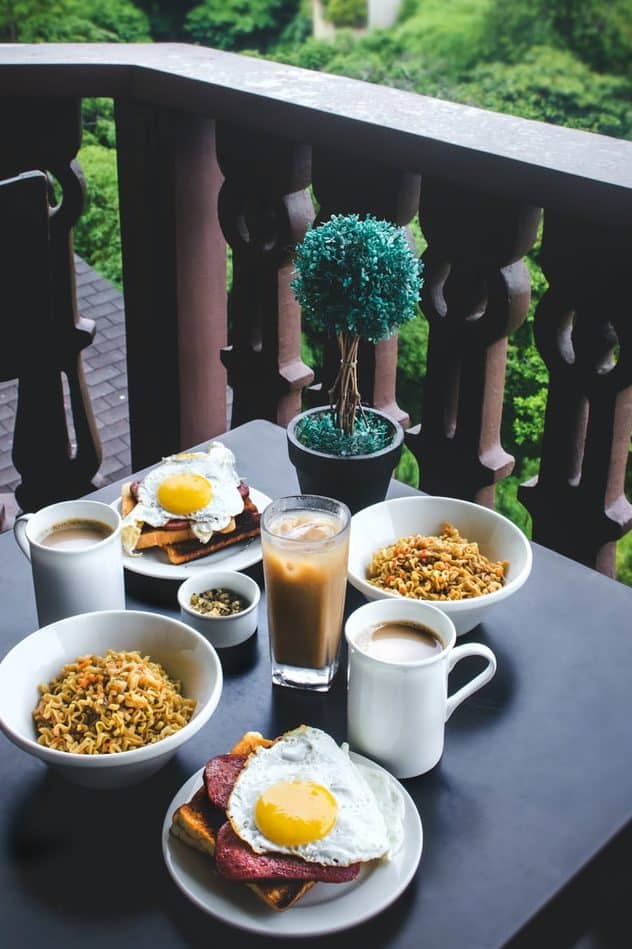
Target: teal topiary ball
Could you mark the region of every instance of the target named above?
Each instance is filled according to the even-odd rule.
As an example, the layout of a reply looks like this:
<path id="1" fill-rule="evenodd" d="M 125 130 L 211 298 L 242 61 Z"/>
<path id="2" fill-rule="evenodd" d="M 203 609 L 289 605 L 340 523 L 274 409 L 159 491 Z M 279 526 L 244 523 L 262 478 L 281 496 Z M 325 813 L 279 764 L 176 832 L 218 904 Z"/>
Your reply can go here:
<path id="1" fill-rule="evenodd" d="M 390 337 L 402 323 L 414 318 L 423 282 L 421 276 L 422 265 L 409 246 L 403 229 L 373 216 L 361 218 L 356 214 L 332 216 L 327 222 L 309 231 L 296 249 L 295 262 L 296 273 L 291 285 L 306 321 L 316 329 L 336 334 L 343 332 L 375 342 Z"/>

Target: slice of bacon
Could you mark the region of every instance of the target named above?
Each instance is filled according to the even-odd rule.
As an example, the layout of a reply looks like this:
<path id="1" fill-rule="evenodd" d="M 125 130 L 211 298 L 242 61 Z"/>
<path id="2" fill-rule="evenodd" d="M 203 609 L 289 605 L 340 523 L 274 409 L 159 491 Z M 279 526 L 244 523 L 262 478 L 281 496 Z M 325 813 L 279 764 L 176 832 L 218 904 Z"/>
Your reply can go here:
<path id="1" fill-rule="evenodd" d="M 346 867 L 330 866 L 308 862 L 297 856 L 275 853 L 257 854 L 243 841 L 237 835 L 228 821 L 218 829 L 215 856 L 217 870 L 223 876 L 230 879 L 246 882 L 265 879 L 270 880 L 308 880 L 335 883 L 348 882 L 356 878 L 361 865 L 357 862 Z"/>

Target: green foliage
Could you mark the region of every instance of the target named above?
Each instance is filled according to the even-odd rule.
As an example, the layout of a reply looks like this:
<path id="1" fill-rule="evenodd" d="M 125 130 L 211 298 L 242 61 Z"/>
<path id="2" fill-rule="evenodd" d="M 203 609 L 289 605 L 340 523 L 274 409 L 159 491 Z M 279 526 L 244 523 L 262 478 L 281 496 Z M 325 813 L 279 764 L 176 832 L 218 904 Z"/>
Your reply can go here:
<path id="1" fill-rule="evenodd" d="M 539 456 L 548 387 L 548 371 L 535 346 L 533 324 L 535 311 L 548 285 L 537 261 L 541 238 L 539 234 L 535 245 L 526 260 L 531 280 L 531 301 L 526 320 L 509 339 L 508 348 L 502 438 L 505 448 L 518 459 L 518 468 L 522 465 L 525 459 L 531 459 Z"/>
<path id="2" fill-rule="evenodd" d="M 148 17 L 132 0 L 79 0 L 79 5 L 87 19 L 102 29 L 107 31 L 120 42 L 145 42 L 151 40 Z"/>
<path id="3" fill-rule="evenodd" d="M 537 460 L 527 459 L 522 467 L 516 469 L 519 474 L 513 474 L 499 483 L 496 487 L 495 507 L 498 511 L 506 516 L 524 531 L 527 536 L 531 538 L 532 528 L 531 517 L 526 509 L 517 498 L 517 492 L 520 484 L 537 473 Z"/>
<path id="4" fill-rule="evenodd" d="M 129 0 L 13 0 L 6 0 L 0 9 L 0 40 L 12 42 L 136 42 L 149 40 L 149 25 L 145 14 Z"/>
<path id="5" fill-rule="evenodd" d="M 113 149 L 116 145 L 116 133 L 114 117 L 114 107 L 113 100 L 105 98 L 89 98 L 82 101 L 83 144 L 99 144 Z"/>
<path id="6" fill-rule="evenodd" d="M 404 445 L 401 457 L 393 476 L 398 480 L 415 488 L 419 488 L 419 467 L 416 459 L 412 452 Z"/>
<path id="7" fill-rule="evenodd" d="M 453 0 L 447 5 L 444 0 L 418 0 L 406 6 L 394 28 L 389 32 L 406 53 L 406 59 L 423 61 L 427 69 L 431 63 L 433 72 L 439 73 L 443 82 L 462 77 L 477 61 L 483 33 L 486 13 L 491 0 Z M 419 87 L 418 92 L 432 93 Z"/>
<path id="8" fill-rule="evenodd" d="M 297 46 L 302 44 L 310 38 L 312 33 L 312 22 L 309 4 L 302 0 L 297 11 L 270 46 L 270 48 L 278 46 Z"/>
<path id="9" fill-rule="evenodd" d="M 242 50 L 247 48 L 266 49 L 275 41 L 298 12 L 298 0 L 205 0 L 190 11 L 185 20 L 184 30 L 189 37 L 198 43 L 216 48 L 230 50 Z"/>
<path id="10" fill-rule="evenodd" d="M 573 1 L 553 0 L 557 17 L 534 18 L 530 0 L 499 0 L 453 0 L 448 15 L 443 0 L 418 0 L 407 5 L 399 22 L 390 30 L 375 30 L 360 39 L 347 31 L 339 31 L 333 42 L 310 40 L 300 46 L 276 48 L 275 57 L 284 62 L 487 108 L 618 137 L 632 137 L 632 80 L 629 74 L 613 75 L 594 72 L 601 62 L 582 51 L 580 40 L 571 44 L 564 36 L 564 21 L 559 11 Z M 615 0 L 604 7 L 611 18 L 617 13 L 619 46 L 602 60 L 612 63 L 613 73 L 621 60 L 632 61 L 628 41 L 632 28 L 632 0 Z M 590 28 L 577 12 L 572 17 L 574 36 Z M 507 31 L 491 27 L 503 11 L 507 14 Z M 528 41 L 520 37 L 524 17 L 529 20 Z M 589 0 L 579 0 L 577 9 L 580 13 Z M 536 5 L 549 6 L 549 0 L 537 0 Z M 533 47 L 536 40 L 549 45 Z"/>
<path id="11" fill-rule="evenodd" d="M 87 182 L 87 192 L 86 207 L 74 230 L 74 244 L 76 252 L 87 260 L 102 275 L 120 287 L 122 283 L 121 250 L 118 214 L 118 195 L 116 151 L 96 144 L 89 144 L 82 148 L 78 156 Z"/>
<path id="12" fill-rule="evenodd" d="M 531 48 L 537 46 L 555 47 L 572 52 L 587 65 L 597 71 L 613 73 L 629 73 L 632 56 L 632 0 L 493 0 L 485 16 L 480 53 L 487 58 L 511 63 L 521 61 Z"/>
<path id="13" fill-rule="evenodd" d="M 325 6 L 325 10 L 326 18 L 337 27 L 361 27 L 366 25 L 367 15 L 367 5 L 366 0 L 328 0 Z"/>
<path id="14" fill-rule="evenodd" d="M 150 25 L 150 30 L 152 38 L 157 41 L 176 41 L 184 38 L 183 26 L 186 15 L 195 4 L 195 0 L 135 0 L 137 6 L 141 8 L 146 14 Z"/>
<path id="15" fill-rule="evenodd" d="M 630 137 L 632 133 L 632 82 L 627 78 L 594 73 L 571 53 L 546 47 L 538 47 L 530 50 L 518 64 L 484 63 L 471 70 L 468 81 L 454 88 L 453 96 L 456 100 L 503 112 L 619 137 Z"/>
<path id="16" fill-rule="evenodd" d="M 403 230 L 371 216 L 362 219 L 357 215 L 334 215 L 324 224 L 307 232 L 303 242 L 297 246 L 295 260 L 296 275 L 291 285 L 301 307 L 304 318 L 315 328 L 337 334 L 344 332 L 373 341 L 387 338 L 402 324 L 414 316 L 421 286 L 419 262 L 409 247 Z"/>
<path id="17" fill-rule="evenodd" d="M 624 536 L 617 544 L 616 559 L 616 574 L 618 580 L 632 587 L 632 532 Z"/>

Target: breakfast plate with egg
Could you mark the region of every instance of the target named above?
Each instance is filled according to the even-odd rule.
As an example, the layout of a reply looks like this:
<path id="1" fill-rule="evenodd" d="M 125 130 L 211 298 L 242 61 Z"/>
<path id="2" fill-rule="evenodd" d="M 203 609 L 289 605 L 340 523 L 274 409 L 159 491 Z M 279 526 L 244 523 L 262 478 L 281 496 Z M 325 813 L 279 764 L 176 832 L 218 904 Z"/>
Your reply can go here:
<path id="1" fill-rule="evenodd" d="M 220 442 L 212 441 L 206 451 L 183 452 L 166 457 L 140 480 L 122 484 L 121 497 L 110 505 L 120 513 L 122 519 L 121 536 L 125 568 L 136 573 L 158 578 L 186 579 L 197 569 L 221 562 L 224 567 L 240 570 L 261 560 L 259 525 L 260 515 L 271 499 L 245 482 L 237 473 L 234 454 Z"/>
<path id="2" fill-rule="evenodd" d="M 216 756 L 181 787 L 169 806 L 163 826 L 162 845 L 166 866 L 179 889 L 200 909 L 243 930 L 274 936 L 318 936 L 346 929 L 379 914 L 403 892 L 415 874 L 421 856 L 423 839 L 422 826 L 416 806 L 399 782 L 377 764 L 338 745 L 325 732 L 302 725 L 249 754 L 232 786 L 226 806 L 226 823 L 216 832 L 213 860 L 202 845 L 203 812 L 195 808 L 196 802 L 226 785 L 226 764 L 234 755 Z M 285 907 L 278 905 L 279 893 L 264 891 L 274 883 L 261 878 L 256 886 L 241 878 L 244 868 L 249 869 L 259 860 L 306 862 L 326 875 L 309 884 Z M 224 830 L 235 840 L 222 851 Z M 322 882 L 328 872 L 338 882 Z M 178 814 L 184 810 L 184 820 L 178 827 Z"/>

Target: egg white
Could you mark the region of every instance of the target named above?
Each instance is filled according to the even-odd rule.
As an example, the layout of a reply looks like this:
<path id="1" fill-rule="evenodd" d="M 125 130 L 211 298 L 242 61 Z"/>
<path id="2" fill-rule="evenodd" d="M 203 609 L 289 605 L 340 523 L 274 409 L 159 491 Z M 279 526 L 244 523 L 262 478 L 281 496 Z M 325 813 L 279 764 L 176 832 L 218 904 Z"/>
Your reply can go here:
<path id="1" fill-rule="evenodd" d="M 240 479 L 235 468 L 234 454 L 220 442 L 212 442 L 207 452 L 195 452 L 172 455 L 164 458 L 161 464 L 147 474 L 140 484 L 138 491 L 138 502 L 122 523 L 122 533 L 123 545 L 128 552 L 133 551 L 144 522 L 155 528 L 163 526 L 171 519 L 186 520 L 195 536 L 201 543 L 207 543 L 214 532 L 220 531 L 228 525 L 232 518 L 244 510 L 244 501 L 238 489 Z M 198 510 L 185 515 L 175 514 L 165 509 L 158 499 L 158 490 L 166 478 L 181 473 L 199 474 L 211 482 L 212 494 L 209 503 Z"/>
<path id="2" fill-rule="evenodd" d="M 382 813 L 375 795 L 361 772 L 328 734 L 308 726 L 301 726 L 285 735 L 269 748 L 260 748 L 251 755 L 238 777 L 228 803 L 227 816 L 235 832 L 258 853 L 272 852 L 294 854 L 309 862 L 341 866 L 387 856 L 396 846 L 397 830 L 390 837 L 385 818 L 402 821 L 403 801 L 399 810 L 396 802 L 397 788 L 393 783 L 387 794 L 378 791 L 387 811 Z M 258 799 L 266 789 L 279 781 L 310 781 L 327 788 L 337 802 L 337 816 L 333 828 L 322 839 L 295 846 L 284 846 L 268 839 L 256 825 L 255 808 Z"/>

